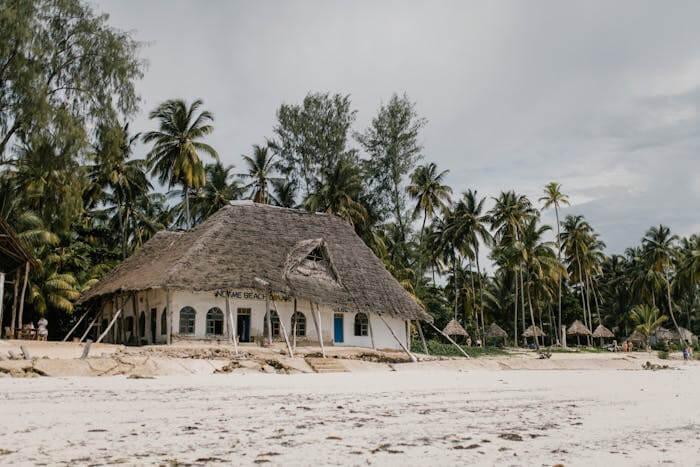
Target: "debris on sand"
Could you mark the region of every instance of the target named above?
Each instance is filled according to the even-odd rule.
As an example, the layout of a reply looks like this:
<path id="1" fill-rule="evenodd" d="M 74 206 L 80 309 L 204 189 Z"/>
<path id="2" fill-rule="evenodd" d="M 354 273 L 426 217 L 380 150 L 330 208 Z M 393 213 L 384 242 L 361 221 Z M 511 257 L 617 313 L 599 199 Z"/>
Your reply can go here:
<path id="1" fill-rule="evenodd" d="M 138 374 L 134 373 L 127 376 L 127 379 L 154 379 L 154 377 L 153 376 Z"/>
<path id="2" fill-rule="evenodd" d="M 668 365 L 664 364 L 665 365 L 654 364 L 648 361 L 642 365 L 642 369 L 654 371 L 668 369 L 674 369 Z"/>
<path id="3" fill-rule="evenodd" d="M 523 441 L 523 440 L 522 436 L 516 433 L 503 433 L 499 435 L 499 438 L 512 441 Z"/>
<path id="4" fill-rule="evenodd" d="M 221 374 L 230 373 L 235 370 L 241 368 L 241 365 L 239 361 L 232 360 L 227 364 L 222 367 L 221 368 L 214 371 L 215 374 Z"/>

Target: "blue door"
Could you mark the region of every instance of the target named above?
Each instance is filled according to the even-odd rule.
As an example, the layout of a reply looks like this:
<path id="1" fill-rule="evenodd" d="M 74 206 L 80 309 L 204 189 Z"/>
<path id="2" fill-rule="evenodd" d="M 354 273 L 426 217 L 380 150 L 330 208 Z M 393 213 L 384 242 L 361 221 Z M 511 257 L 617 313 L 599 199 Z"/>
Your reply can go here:
<path id="1" fill-rule="evenodd" d="M 343 314 L 334 314 L 334 342 L 339 343 L 344 342 L 343 329 Z"/>

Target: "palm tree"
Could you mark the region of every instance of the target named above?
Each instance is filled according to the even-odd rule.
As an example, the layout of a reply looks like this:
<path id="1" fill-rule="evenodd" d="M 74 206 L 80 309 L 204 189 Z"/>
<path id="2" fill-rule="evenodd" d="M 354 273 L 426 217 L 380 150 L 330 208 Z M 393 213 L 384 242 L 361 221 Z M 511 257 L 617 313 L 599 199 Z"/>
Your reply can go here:
<path id="1" fill-rule="evenodd" d="M 419 243 L 422 243 L 423 235 L 427 219 L 434 217 L 438 210 L 443 210 L 450 201 L 450 197 L 452 193 L 452 188 L 442 183 L 449 170 L 445 170 L 438 173 L 436 164 L 432 162 L 426 165 L 419 165 L 414 171 L 411 176 L 411 183 L 405 188 L 411 198 L 417 202 L 413 212 L 413 217 L 415 220 L 422 211 L 423 217 L 419 238 Z"/>
<path id="2" fill-rule="evenodd" d="M 368 212 L 358 199 L 364 188 L 359 171 L 353 163 L 346 159 L 341 159 L 334 168 L 327 176 L 324 184 L 314 193 L 309 196 L 303 203 L 306 209 L 315 212 L 325 212 L 337 215 L 353 226 L 364 222 Z"/>
<path id="3" fill-rule="evenodd" d="M 157 176 L 161 184 L 167 184 L 169 189 L 178 184 L 182 186 L 185 199 L 187 225 L 191 227 L 191 221 L 189 209 L 189 189 L 195 190 L 205 184 L 205 171 L 200 156 L 202 152 L 206 153 L 218 162 L 218 155 L 214 148 L 200 140 L 213 132 L 213 116 L 208 110 L 197 113 L 203 104 L 203 100 L 196 100 L 188 107 L 186 101 L 179 99 L 165 101 L 149 114 L 149 118 L 159 120 L 159 130 L 147 132 L 142 139 L 146 143 L 155 143 L 148 156 L 148 163 L 153 175 Z"/>
<path id="4" fill-rule="evenodd" d="M 499 196 L 493 199 L 495 203 L 493 208 L 488 212 L 490 224 L 494 234 L 494 238 L 500 248 L 509 244 L 516 248 L 519 248 L 521 230 L 525 222 L 535 215 L 536 211 L 527 197 L 523 195 L 518 195 L 513 191 L 501 192 Z M 525 311 L 523 288 L 522 263 L 515 261 L 507 264 L 516 273 L 520 280 L 522 320 L 524 328 L 524 315 Z M 517 332 L 518 282 L 516 278 L 515 284 L 514 319 L 514 341 L 516 346 L 518 345 Z"/>
<path id="5" fill-rule="evenodd" d="M 561 192 L 561 184 L 554 182 L 549 182 L 544 189 L 544 195 L 538 200 L 543 203 L 542 209 L 547 209 L 554 205 L 557 229 L 557 259 L 561 263 L 561 247 L 560 230 L 559 211 L 560 205 L 569 205 L 568 195 Z M 558 345 L 560 341 L 560 335 L 562 328 L 562 292 L 561 275 L 558 279 L 558 325 L 555 334 Z"/>
<path id="6" fill-rule="evenodd" d="M 196 195 L 192 204 L 192 211 L 195 223 L 200 223 L 214 213 L 234 200 L 242 196 L 244 191 L 232 174 L 233 166 L 224 166 L 219 162 L 205 165 L 206 182 Z"/>
<path id="7" fill-rule="evenodd" d="M 671 318 L 683 344 L 685 345 L 685 339 L 680 329 L 675 317 L 671 296 L 671 285 L 669 277 L 669 271 L 673 268 L 673 263 L 677 256 L 677 252 L 675 249 L 675 244 L 678 239 L 677 235 L 672 235 L 669 228 L 660 224 L 658 227 L 651 227 L 646 233 L 642 241 L 644 254 L 649 261 L 653 270 L 662 274 L 665 282 L 667 295 L 667 304 Z"/>
<path id="8" fill-rule="evenodd" d="M 298 185 L 295 180 L 283 181 L 285 180 L 278 180 L 273 182 L 273 193 L 272 197 L 275 204 L 281 207 L 294 208 L 297 206 L 297 200 Z"/>
<path id="9" fill-rule="evenodd" d="M 583 258 L 587 257 L 591 242 L 592 228 L 580 215 L 574 216 L 568 215 L 562 224 L 563 230 L 560 235 L 562 247 L 569 264 L 569 276 L 581 284 L 581 297 L 583 313 L 584 325 L 589 328 L 592 323 L 589 323 L 586 304 L 586 283 L 585 279 Z"/>
<path id="10" fill-rule="evenodd" d="M 666 316 L 660 316 L 657 308 L 645 304 L 641 304 L 633 308 L 631 316 L 634 323 L 637 325 L 635 329 L 646 337 L 647 350 L 650 350 L 650 337 L 655 331 L 667 318 Z"/>
<path id="11" fill-rule="evenodd" d="M 269 152 L 268 146 L 253 145 L 253 153 L 252 157 L 244 155 L 242 156 L 246 165 L 247 172 L 239 176 L 252 181 L 243 189 L 250 189 L 251 193 L 250 197 L 254 202 L 267 204 L 270 200 L 269 189 L 270 184 L 281 179 L 270 176 L 279 168 L 278 162 L 274 161 L 275 156 Z"/>

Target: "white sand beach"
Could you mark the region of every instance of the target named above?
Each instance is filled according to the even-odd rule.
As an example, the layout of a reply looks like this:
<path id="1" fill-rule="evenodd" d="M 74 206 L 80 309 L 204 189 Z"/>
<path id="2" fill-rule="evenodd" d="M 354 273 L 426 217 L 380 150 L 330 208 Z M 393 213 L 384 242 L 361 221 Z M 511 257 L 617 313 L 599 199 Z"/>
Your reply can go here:
<path id="1" fill-rule="evenodd" d="M 125 376 L 9 378 L 0 378 L 0 464 L 96 465 L 117 463 L 136 464 L 198 464 L 227 463 L 237 465 L 268 463 L 272 465 L 447 465 L 466 464 L 489 465 L 695 465 L 700 457 L 700 402 L 695 393 L 700 384 L 700 367 L 676 362 L 680 369 L 659 371 L 591 370 L 510 371 L 414 369 L 414 371 L 319 374 L 237 374 L 157 377 L 153 379 L 129 379 Z"/>

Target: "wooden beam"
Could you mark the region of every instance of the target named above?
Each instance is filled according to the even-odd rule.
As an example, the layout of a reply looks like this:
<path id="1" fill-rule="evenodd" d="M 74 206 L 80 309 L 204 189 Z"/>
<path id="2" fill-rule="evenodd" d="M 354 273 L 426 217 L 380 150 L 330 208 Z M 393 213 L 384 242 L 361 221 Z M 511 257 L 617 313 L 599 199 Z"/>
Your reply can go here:
<path id="1" fill-rule="evenodd" d="M 432 328 L 442 335 L 451 343 L 460 350 L 460 351 L 463 355 L 469 359 L 471 359 L 471 358 L 461 346 L 460 346 L 453 340 L 441 330 L 436 327 L 431 323 L 428 323 Z"/>
<path id="2" fill-rule="evenodd" d="M 140 333 L 140 320 L 138 300 L 138 292 L 132 292 L 132 309 L 134 317 L 134 329 L 132 329 L 132 333 L 135 334 L 136 341 L 136 345 L 141 346 Z"/>
<path id="3" fill-rule="evenodd" d="M 25 297 L 28 280 L 30 266 L 29 262 L 25 262 L 25 269 L 24 280 L 20 297 L 20 303 L 18 319 L 18 328 L 22 328 L 23 320 L 23 314 Z"/>
<path id="4" fill-rule="evenodd" d="M 153 344 L 153 330 L 151 325 L 152 321 L 151 317 L 152 311 L 150 305 L 149 295 L 150 289 L 146 289 L 145 292 L 146 300 L 145 323 L 146 333 L 145 331 L 147 343 L 149 345 Z M 156 312 L 157 315 L 157 309 Z"/>
<path id="5" fill-rule="evenodd" d="M 298 319 L 297 314 L 297 300 L 295 296 L 294 298 L 293 307 L 293 311 L 291 323 L 292 324 L 293 344 L 293 350 L 296 351 L 297 341 L 297 329 L 298 323 L 295 321 Z"/>
<path id="6" fill-rule="evenodd" d="M 31 357 L 29 352 L 26 346 L 24 345 L 20 345 L 20 349 L 23 356 L 25 360 L 31 360 Z"/>
<path id="7" fill-rule="evenodd" d="M 229 321 L 229 342 L 233 341 L 235 355 L 238 355 L 237 334 L 237 316 L 235 323 L 232 315 L 232 311 L 230 305 L 230 291 L 227 290 L 225 293 L 225 302 L 227 318 Z"/>
<path id="8" fill-rule="evenodd" d="M 426 355 L 430 355 L 428 349 L 422 328 L 420 322 L 420 320 L 416 320 L 416 325 L 418 329 L 421 340 Z"/>
<path id="9" fill-rule="evenodd" d="M 87 336 L 89 332 L 100 315 L 101 314 L 101 310 L 100 310 L 96 312 L 95 316 L 91 322 L 89 324 L 87 328 L 79 341 L 81 344 L 83 341 Z"/>
<path id="10" fill-rule="evenodd" d="M 5 274 L 4 272 L 0 272 L 0 337 L 2 337 L 2 333 L 3 313 L 4 309 L 3 308 L 4 290 L 5 282 Z"/>
<path id="11" fill-rule="evenodd" d="M 63 339 L 62 342 L 65 342 L 73 333 L 77 328 L 82 321 L 86 317 L 90 310 L 88 309 L 80 318 Z"/>
<path id="12" fill-rule="evenodd" d="M 265 303 L 266 313 L 265 318 L 266 316 L 268 335 L 268 344 L 271 348 L 272 344 L 272 336 L 271 319 L 271 315 L 269 307 L 269 300 L 268 291 L 266 290 L 265 292 L 266 296 Z M 279 315 L 278 318 L 279 320 Z"/>
<path id="13" fill-rule="evenodd" d="M 87 358 L 89 354 L 92 343 L 92 342 L 89 338 L 86 343 L 81 356 L 80 359 L 83 360 Z"/>
<path id="14" fill-rule="evenodd" d="M 399 344 L 400 346 L 413 362 L 417 362 L 417 359 L 410 351 L 400 340 L 396 335 L 393 330 L 383 317 L 382 315 L 378 315 L 380 318 L 382 320 L 389 330 L 391 334 Z"/>
<path id="15" fill-rule="evenodd" d="M 372 314 L 368 313 L 366 314 L 368 321 L 368 329 L 370 337 L 372 349 L 376 350 L 375 339 L 374 341 L 374 336 L 371 319 L 371 315 Z"/>
<path id="16" fill-rule="evenodd" d="M 100 343 L 105 336 L 112 327 L 118 317 L 121 313 L 123 309 L 119 309 L 114 315 L 111 320 L 107 327 L 98 338 L 96 342 L 96 343 Z"/>
<path id="17" fill-rule="evenodd" d="M 11 323 L 11 327 L 13 334 L 10 338 L 14 338 L 14 334 L 16 326 L 17 302 L 18 295 L 19 291 L 20 272 L 18 268 L 15 273 L 15 279 L 13 295 L 12 308 Z"/>
<path id="18" fill-rule="evenodd" d="M 320 312 L 317 307 L 316 314 L 314 313 L 313 302 L 310 301 L 311 312 L 317 332 L 319 343 L 321 349 L 322 357 L 324 358 L 326 357 L 325 352 L 323 341 L 321 326 L 321 321 Z"/>
<path id="19" fill-rule="evenodd" d="M 172 321 L 173 313 L 172 306 L 173 308 L 172 299 L 172 291 L 168 289 L 166 290 L 167 302 L 166 316 L 167 336 L 167 343 L 169 346 L 172 342 Z"/>
<path id="20" fill-rule="evenodd" d="M 272 299 L 272 303 L 278 318 L 278 320 L 280 324 L 288 351 L 290 357 L 293 357 L 293 353 L 288 336 L 286 329 L 286 326 L 284 325 L 284 321 L 278 311 L 274 297 Z"/>

